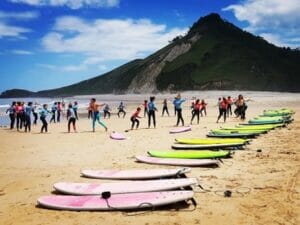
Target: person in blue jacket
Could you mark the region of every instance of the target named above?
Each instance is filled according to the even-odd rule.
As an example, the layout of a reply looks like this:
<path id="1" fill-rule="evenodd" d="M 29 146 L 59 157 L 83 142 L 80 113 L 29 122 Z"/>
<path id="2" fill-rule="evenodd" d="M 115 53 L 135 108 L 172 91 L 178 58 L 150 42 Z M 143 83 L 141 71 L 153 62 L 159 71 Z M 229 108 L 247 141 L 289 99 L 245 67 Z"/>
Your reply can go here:
<path id="1" fill-rule="evenodd" d="M 181 104 L 186 101 L 183 99 L 181 99 L 181 95 L 179 93 L 175 98 L 173 102 L 177 116 L 177 122 L 176 126 L 178 126 L 181 120 L 182 126 L 184 126 L 184 120 L 182 116 L 182 109 Z"/>
<path id="2" fill-rule="evenodd" d="M 33 110 L 32 103 L 33 102 L 28 102 L 27 106 L 25 108 L 25 132 L 27 132 L 27 129 L 30 133 L 31 129 L 31 114 Z"/>
<path id="3" fill-rule="evenodd" d="M 44 104 L 43 107 L 39 113 L 40 115 L 40 119 L 42 122 L 41 133 L 43 133 L 45 129 L 45 132 L 48 132 L 48 124 L 46 120 L 46 118 L 49 112 L 47 107 L 49 106 L 46 104 Z"/>
<path id="4" fill-rule="evenodd" d="M 148 109 L 148 128 L 150 128 L 151 124 L 151 117 L 153 121 L 154 128 L 156 128 L 156 124 L 155 111 L 157 111 L 157 109 L 154 102 L 155 101 L 155 97 L 153 95 L 151 98 L 150 96 L 150 101 L 149 101 L 147 109 Z"/>

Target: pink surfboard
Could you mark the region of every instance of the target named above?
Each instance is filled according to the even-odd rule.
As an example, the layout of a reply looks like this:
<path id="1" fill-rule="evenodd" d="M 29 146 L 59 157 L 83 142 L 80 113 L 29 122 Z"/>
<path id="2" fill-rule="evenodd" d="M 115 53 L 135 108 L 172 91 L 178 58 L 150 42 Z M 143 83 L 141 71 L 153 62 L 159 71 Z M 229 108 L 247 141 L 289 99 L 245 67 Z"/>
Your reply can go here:
<path id="1" fill-rule="evenodd" d="M 145 181 L 128 181 L 108 183 L 80 183 L 62 182 L 53 184 L 54 189 L 62 193 L 74 195 L 101 195 L 101 193 L 108 191 L 114 194 L 128 193 L 147 192 L 163 191 L 170 190 L 174 190 L 183 187 L 185 187 L 197 184 L 197 180 L 194 178 L 180 178 L 176 179 L 151 180 Z"/>
<path id="2" fill-rule="evenodd" d="M 192 127 L 190 126 L 183 126 L 185 127 L 180 127 L 172 130 L 171 129 L 170 134 L 180 133 L 184 132 L 191 131 Z"/>
<path id="3" fill-rule="evenodd" d="M 216 160 L 206 159 L 187 159 L 167 158 L 160 158 L 148 156 L 136 156 L 137 161 L 150 164 L 166 165 L 181 166 L 207 166 L 218 165 L 219 163 L 220 162 Z"/>
<path id="4" fill-rule="evenodd" d="M 38 205 L 48 208 L 54 209 L 67 210 L 85 211 L 106 210 L 120 210 L 131 209 L 152 208 L 157 206 L 161 206 L 188 200 L 193 198 L 194 192 L 192 191 L 167 191 L 165 192 L 149 192 L 141 193 L 119 194 L 112 194 L 111 197 L 106 200 L 99 196 L 75 196 L 61 195 L 43 196 L 38 199 Z"/>
<path id="5" fill-rule="evenodd" d="M 121 133 L 120 133 L 113 131 L 110 136 L 111 139 L 118 140 L 125 140 L 126 139 L 125 135 L 124 135 Z"/>
<path id="6" fill-rule="evenodd" d="M 129 180 L 150 179 L 154 179 L 168 177 L 172 177 L 189 172 L 192 170 L 189 168 L 179 168 L 177 169 L 144 169 L 122 170 L 82 170 L 81 173 L 83 176 L 91 178 L 106 179 Z"/>

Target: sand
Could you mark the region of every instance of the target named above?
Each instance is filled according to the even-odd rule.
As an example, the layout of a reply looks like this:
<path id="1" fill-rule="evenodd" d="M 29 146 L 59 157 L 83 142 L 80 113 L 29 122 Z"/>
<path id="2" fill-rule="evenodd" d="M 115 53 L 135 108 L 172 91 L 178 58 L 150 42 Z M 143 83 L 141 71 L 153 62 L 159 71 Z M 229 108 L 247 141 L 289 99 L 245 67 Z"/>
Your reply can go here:
<path id="1" fill-rule="evenodd" d="M 274 130 L 256 139 L 242 151 L 236 151 L 232 159 L 226 159 L 219 168 L 194 168 L 188 176 L 199 178 L 202 186 L 209 191 L 204 193 L 195 193 L 195 198 L 198 203 L 196 210 L 192 211 L 193 207 L 178 204 L 148 212 L 144 214 L 132 216 L 119 212 L 74 212 L 49 210 L 36 207 L 36 199 L 43 195 L 49 195 L 53 191 L 52 184 L 59 181 L 90 182 L 96 181 L 80 177 L 80 170 L 88 168 L 98 169 L 123 168 L 173 168 L 173 167 L 149 165 L 135 162 L 132 156 L 146 154 L 147 150 L 168 150 L 176 137 L 204 137 L 210 129 L 224 126 L 223 122 L 216 125 L 217 110 L 215 106 L 215 96 L 207 96 L 208 102 L 208 116 L 201 118 L 200 125 L 194 125 L 191 132 L 171 136 L 168 131 L 175 125 L 175 118 L 170 106 L 171 117 L 160 117 L 161 110 L 157 115 L 157 129 L 147 129 L 147 119 L 141 119 L 140 130 L 124 133 L 130 138 L 125 141 L 114 141 L 109 138 L 109 133 L 114 130 L 122 132 L 130 127 L 129 116 L 137 105 L 131 105 L 127 107 L 128 114 L 126 118 L 118 118 L 114 115 L 109 119 L 104 120 L 109 128 L 109 132 L 105 133 L 103 128 L 98 126 L 95 133 L 91 133 L 91 123 L 88 119 L 81 117 L 77 124 L 79 132 L 68 134 L 66 121 L 48 126 L 50 134 L 39 134 L 40 125 L 34 127 L 30 134 L 0 128 L 0 224 L 7 225 L 26 225 L 87 224 L 91 225 L 106 224 L 131 224 L 142 225 L 155 224 L 159 225 L 174 224 L 286 224 L 300 224 L 299 188 L 300 168 L 299 156 L 300 148 L 300 94 L 261 93 L 258 95 L 251 93 L 247 118 L 260 114 L 263 109 L 288 107 L 296 110 L 295 121 L 286 128 Z M 183 114 L 187 124 L 190 119 L 191 115 L 186 103 Z M 239 123 L 238 119 L 231 117 L 225 124 L 229 126 Z M 222 193 L 226 190 L 230 190 L 234 192 L 231 198 L 223 198 Z M 162 96 L 156 101 L 160 110 Z M 262 149 L 261 153 L 256 151 Z"/>

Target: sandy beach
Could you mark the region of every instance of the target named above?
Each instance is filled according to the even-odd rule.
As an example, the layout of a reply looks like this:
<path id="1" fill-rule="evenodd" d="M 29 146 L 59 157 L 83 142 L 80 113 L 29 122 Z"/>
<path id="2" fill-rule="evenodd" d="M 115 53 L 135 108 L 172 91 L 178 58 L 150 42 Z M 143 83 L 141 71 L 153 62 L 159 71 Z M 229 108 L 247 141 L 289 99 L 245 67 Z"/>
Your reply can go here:
<path id="1" fill-rule="evenodd" d="M 202 186 L 211 191 L 203 193 L 195 193 L 195 198 L 198 204 L 196 210 L 192 211 L 193 206 L 183 207 L 179 204 L 173 205 L 145 213 L 140 215 L 130 216 L 121 212 L 81 212 L 59 211 L 37 208 L 36 203 L 38 197 L 51 194 L 53 183 L 61 181 L 84 182 L 94 182 L 98 181 L 80 177 L 80 170 L 88 168 L 94 169 L 167 168 L 174 168 L 166 166 L 159 166 L 137 163 L 132 157 L 136 155 L 146 155 L 147 150 L 169 150 L 176 137 L 204 137 L 209 130 L 223 126 L 222 122 L 216 123 L 217 112 L 216 103 L 216 97 L 224 92 L 211 94 L 207 92 L 205 96 L 208 103 L 207 117 L 201 117 L 199 125 L 193 125 L 191 132 L 174 135 L 169 134 L 169 130 L 174 127 L 176 120 L 173 114 L 173 108 L 169 102 L 170 117 L 161 117 L 162 102 L 163 96 L 158 94 L 156 102 L 158 108 L 156 129 L 147 129 L 147 118 L 141 119 L 140 129 L 124 133 L 129 138 L 124 141 L 116 141 L 109 138 L 109 134 L 113 131 L 123 132 L 130 127 L 130 116 L 138 105 L 131 101 L 127 101 L 127 115 L 125 119 L 113 115 L 110 119 L 104 120 L 110 130 L 106 133 L 102 127 L 97 126 L 95 133 L 91 132 L 91 121 L 81 116 L 77 123 L 78 133 L 67 133 L 67 124 L 65 120 L 58 124 L 49 124 L 49 134 L 39 134 L 40 124 L 32 129 L 31 133 L 12 131 L 6 128 L 0 128 L 0 224 L 7 225 L 53 225 L 64 224 L 69 225 L 86 224 L 90 225 L 107 224 L 164 225 L 195 224 L 256 224 L 300 224 L 300 163 L 299 159 L 300 147 L 300 94 L 262 93 L 250 93 L 244 94 L 252 99 L 247 112 L 247 120 L 262 113 L 263 109 L 290 108 L 296 111 L 293 122 L 285 128 L 274 130 L 253 140 L 244 150 L 236 151 L 232 158 L 224 160 L 219 168 L 193 168 L 187 177 L 195 177 L 200 180 Z M 188 101 L 184 106 L 183 115 L 187 125 L 191 117 Z M 233 126 L 242 121 L 230 116 L 225 126 Z M 223 198 L 222 193 L 226 190 L 230 190 L 234 192 L 231 198 Z M 141 103 L 143 99 L 148 99 L 149 95 L 139 97 L 137 101 Z M 189 99 L 194 94 L 185 94 L 181 95 Z M 99 96 L 100 102 L 108 98 Z M 115 97 L 116 102 L 122 99 Z M 263 151 L 257 153 L 258 148 Z M 131 100 L 136 97 L 130 96 Z"/>

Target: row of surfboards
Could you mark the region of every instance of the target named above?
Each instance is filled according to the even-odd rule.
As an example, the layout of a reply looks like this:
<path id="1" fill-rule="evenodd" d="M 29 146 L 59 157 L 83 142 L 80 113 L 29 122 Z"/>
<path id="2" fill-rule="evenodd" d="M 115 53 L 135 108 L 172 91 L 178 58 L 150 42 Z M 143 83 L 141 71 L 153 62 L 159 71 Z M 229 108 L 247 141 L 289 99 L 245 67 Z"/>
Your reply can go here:
<path id="1" fill-rule="evenodd" d="M 186 178 L 185 174 L 192 170 L 189 168 L 181 168 L 177 169 L 156 169 L 134 170 L 81 170 L 82 176 L 89 178 L 119 180 L 118 182 L 102 183 L 84 183 L 62 182 L 56 183 L 52 186 L 56 191 L 65 195 L 56 195 L 44 196 L 38 199 L 38 204 L 45 207 L 55 209 L 83 211 L 81 210 L 124 210 L 150 208 L 189 200 L 193 199 L 194 193 L 191 187 L 199 185 L 197 179 L 193 178 Z M 181 150 L 173 151 L 149 151 L 147 156 L 136 156 L 137 161 L 152 164 L 186 166 L 204 166 L 219 165 L 217 158 L 230 157 L 230 151 L 224 150 L 214 151 L 202 149 L 212 148 L 216 150 L 226 148 L 239 148 L 249 143 L 250 139 L 234 138 L 178 138 L 172 148 Z M 276 111 L 271 112 L 267 111 L 260 118 L 268 120 L 268 124 L 243 125 L 239 125 L 234 128 L 225 128 L 219 129 L 226 131 L 246 131 L 249 133 L 254 132 L 258 135 L 273 129 L 284 126 L 288 122 L 292 121 L 291 117 L 292 113 L 287 113 L 285 109 L 284 112 Z M 271 123 L 269 117 L 274 117 L 274 123 Z M 283 123 L 277 123 L 280 116 L 282 119 Z M 256 131 L 265 131 L 260 133 Z M 240 132 L 245 134 L 247 132 Z"/>

